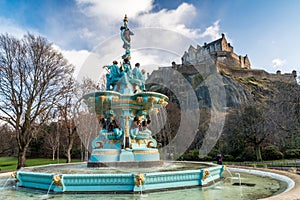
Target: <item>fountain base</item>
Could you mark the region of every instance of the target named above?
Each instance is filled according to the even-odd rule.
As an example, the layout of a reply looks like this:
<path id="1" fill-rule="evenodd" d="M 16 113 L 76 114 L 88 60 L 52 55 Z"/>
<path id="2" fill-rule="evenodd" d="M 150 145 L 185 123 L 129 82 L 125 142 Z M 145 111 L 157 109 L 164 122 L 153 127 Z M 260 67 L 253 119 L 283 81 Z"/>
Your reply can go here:
<path id="1" fill-rule="evenodd" d="M 60 193 L 74 192 L 78 193 L 93 192 L 117 192 L 128 193 L 144 191 L 146 192 L 170 189 L 179 189 L 185 187 L 205 186 L 221 179 L 224 166 L 219 165 L 217 166 L 213 166 L 202 169 L 177 171 L 156 172 L 136 173 L 138 172 L 124 173 L 112 173 L 106 174 L 102 173 L 88 174 L 90 173 L 77 174 L 73 173 L 69 174 L 59 173 L 46 173 L 27 171 L 18 171 L 16 176 L 17 186 L 21 187 L 38 189 Z M 124 162 L 128 168 L 134 165 L 146 165 L 147 168 L 151 165 L 156 166 L 162 161 L 142 161 L 138 162 Z M 110 164 L 120 165 L 124 164 L 121 162 L 111 162 Z M 101 165 L 101 163 L 94 163 L 90 162 L 89 165 Z M 108 163 L 102 163 L 107 166 Z"/>
<path id="2" fill-rule="evenodd" d="M 148 168 L 160 166 L 163 166 L 164 162 L 161 160 L 157 160 L 159 161 L 141 161 L 123 162 L 88 162 L 87 165 L 89 167 L 118 167 L 135 168 Z"/>
<path id="3" fill-rule="evenodd" d="M 159 153 L 157 149 L 145 148 L 140 148 L 138 149 L 126 149 L 128 150 L 123 149 L 119 150 L 115 149 L 94 149 L 91 155 L 90 159 L 88 163 L 88 167 L 145 167 L 162 166 L 164 162 L 160 160 L 160 158 Z"/>

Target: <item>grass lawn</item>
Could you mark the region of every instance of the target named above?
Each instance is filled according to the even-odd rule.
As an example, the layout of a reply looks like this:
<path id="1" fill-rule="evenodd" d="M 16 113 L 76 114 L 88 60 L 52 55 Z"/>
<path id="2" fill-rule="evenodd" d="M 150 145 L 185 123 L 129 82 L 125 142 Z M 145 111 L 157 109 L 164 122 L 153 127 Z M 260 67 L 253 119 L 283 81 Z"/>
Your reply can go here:
<path id="1" fill-rule="evenodd" d="M 293 167 L 300 168 L 300 159 L 281 159 L 283 160 L 279 160 L 263 161 L 259 161 L 261 162 L 256 161 L 252 161 L 246 162 L 248 161 L 242 162 L 223 162 L 223 164 L 228 165 L 237 165 L 241 166 L 258 167 Z"/>
<path id="2" fill-rule="evenodd" d="M 5 170 L 16 170 L 17 166 L 17 162 L 18 162 L 17 158 L 11 157 L 0 157 L 0 172 Z M 51 164 L 56 164 L 57 162 L 57 160 L 54 160 L 46 158 L 35 158 L 33 159 L 26 159 L 26 162 L 27 166 L 33 166 Z M 66 163 L 66 159 L 60 159 L 59 163 Z M 74 162 L 80 162 L 80 160 L 75 159 L 71 161 Z"/>

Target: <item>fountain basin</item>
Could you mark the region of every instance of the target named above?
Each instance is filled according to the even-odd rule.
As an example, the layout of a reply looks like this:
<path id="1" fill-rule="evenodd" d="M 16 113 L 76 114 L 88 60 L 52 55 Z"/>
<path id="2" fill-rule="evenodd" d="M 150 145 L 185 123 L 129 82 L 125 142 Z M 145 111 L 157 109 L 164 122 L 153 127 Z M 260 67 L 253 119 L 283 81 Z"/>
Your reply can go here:
<path id="1" fill-rule="evenodd" d="M 32 188 L 52 191 L 57 193 L 78 192 L 114 192 L 131 193 L 143 191 L 151 191 L 180 188 L 184 187 L 203 186 L 207 185 L 222 178 L 222 173 L 224 170 L 224 166 L 218 165 L 202 169 L 177 171 L 158 172 L 140 173 L 100 174 L 101 173 L 93 174 L 65 174 L 43 173 L 20 171 L 17 172 L 17 185 L 20 187 Z"/>
<path id="2" fill-rule="evenodd" d="M 133 95 L 121 94 L 119 92 L 111 91 L 97 91 L 99 92 L 90 93 L 83 96 L 85 103 L 90 107 L 95 109 L 96 114 L 102 114 L 103 112 L 112 108 L 117 110 L 120 109 L 129 108 L 133 110 L 139 110 L 148 109 L 154 106 L 158 105 L 165 106 L 167 105 L 168 97 L 165 95 L 155 92 L 140 92 Z"/>

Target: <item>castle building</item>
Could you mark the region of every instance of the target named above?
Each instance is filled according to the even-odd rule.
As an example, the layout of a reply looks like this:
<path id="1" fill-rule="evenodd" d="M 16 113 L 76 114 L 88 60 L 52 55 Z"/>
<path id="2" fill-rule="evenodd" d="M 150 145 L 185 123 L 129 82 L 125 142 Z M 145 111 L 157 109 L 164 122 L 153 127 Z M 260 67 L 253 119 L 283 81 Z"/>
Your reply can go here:
<path id="1" fill-rule="evenodd" d="M 188 50 L 184 54 L 182 58 L 182 63 L 183 65 L 187 65 L 191 64 L 193 65 L 198 64 L 204 61 L 209 58 L 213 60 L 217 67 L 218 72 L 219 70 L 225 67 L 230 67 L 242 69 L 251 69 L 251 66 L 250 61 L 247 55 L 245 56 L 238 55 L 234 52 L 234 48 L 228 43 L 226 39 L 225 34 L 222 34 L 222 37 L 219 39 L 209 43 L 204 43 L 204 45 L 202 46 L 197 45 L 197 48 L 190 46 Z"/>

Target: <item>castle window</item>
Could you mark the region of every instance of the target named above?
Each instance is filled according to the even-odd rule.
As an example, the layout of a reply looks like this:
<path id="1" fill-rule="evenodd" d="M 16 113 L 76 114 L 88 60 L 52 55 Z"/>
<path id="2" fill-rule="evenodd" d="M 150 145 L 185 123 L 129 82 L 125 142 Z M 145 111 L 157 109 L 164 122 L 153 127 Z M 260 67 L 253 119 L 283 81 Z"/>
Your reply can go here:
<path id="1" fill-rule="evenodd" d="M 216 45 L 216 51 L 221 51 L 221 44 L 219 43 L 217 44 Z"/>

